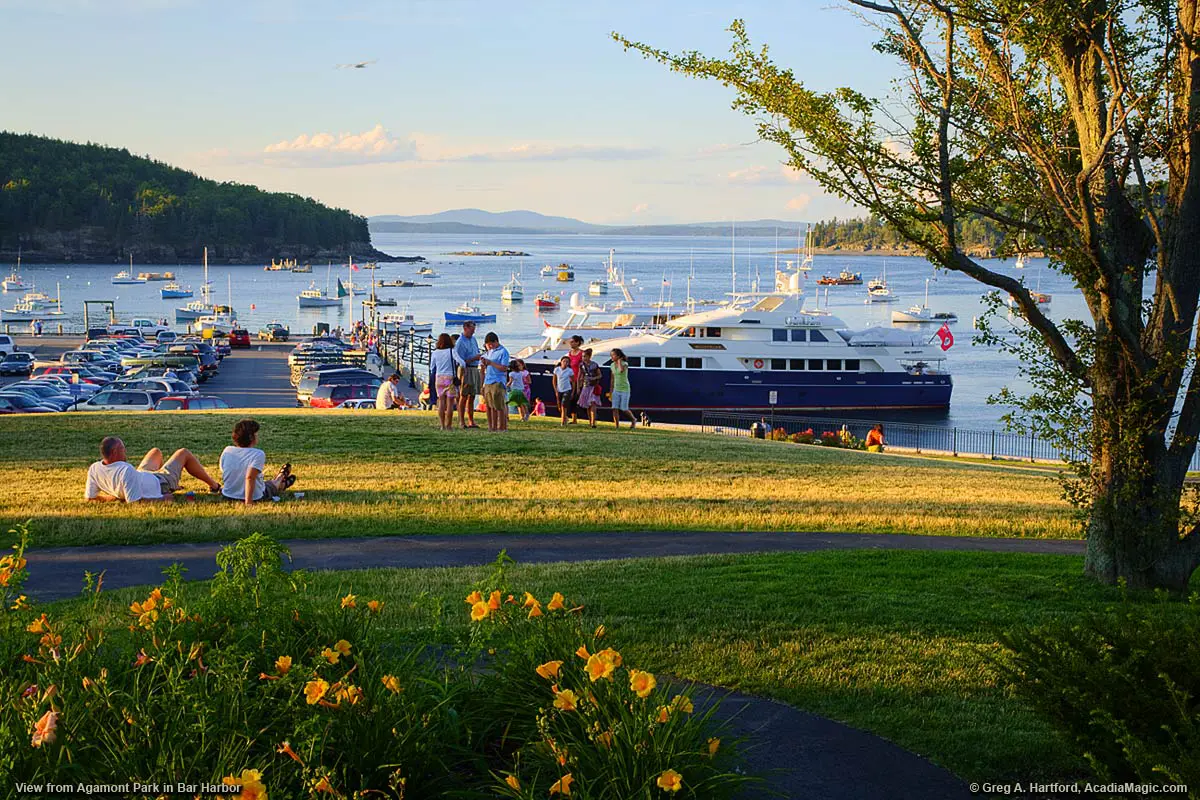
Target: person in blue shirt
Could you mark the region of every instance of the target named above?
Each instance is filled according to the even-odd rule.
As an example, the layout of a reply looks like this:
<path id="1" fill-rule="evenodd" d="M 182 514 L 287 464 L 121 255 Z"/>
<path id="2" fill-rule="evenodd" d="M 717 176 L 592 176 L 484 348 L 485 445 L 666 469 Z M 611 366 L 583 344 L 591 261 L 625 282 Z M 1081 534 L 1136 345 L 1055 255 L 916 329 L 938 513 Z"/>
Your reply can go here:
<path id="1" fill-rule="evenodd" d="M 488 428 L 490 432 L 508 431 L 507 397 L 506 384 L 510 357 L 508 351 L 501 345 L 497 333 L 489 332 L 485 338 L 485 353 L 479 361 L 486 367 L 484 376 L 483 395 L 487 408 Z"/>
<path id="2" fill-rule="evenodd" d="M 458 367 L 460 381 L 458 407 L 459 422 L 463 429 L 478 429 L 474 419 L 475 407 L 474 399 L 480 392 L 482 381 L 480 367 L 480 351 L 474 337 L 476 323 L 469 321 L 463 323 L 462 334 L 454 345 L 454 360 Z"/>

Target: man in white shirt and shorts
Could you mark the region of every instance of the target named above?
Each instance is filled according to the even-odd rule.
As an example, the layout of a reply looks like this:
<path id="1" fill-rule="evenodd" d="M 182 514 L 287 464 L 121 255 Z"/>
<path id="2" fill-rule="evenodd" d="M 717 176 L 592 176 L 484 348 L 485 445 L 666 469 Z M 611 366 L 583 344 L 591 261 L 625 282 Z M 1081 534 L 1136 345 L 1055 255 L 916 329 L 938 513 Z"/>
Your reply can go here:
<path id="1" fill-rule="evenodd" d="M 178 449 L 166 460 L 160 448 L 152 448 L 135 468 L 128 461 L 124 443 L 119 437 L 106 437 L 100 444 L 101 460 L 89 466 L 85 488 L 85 500 L 100 502 L 148 502 L 173 500 L 173 492 L 180 490 L 182 476 L 185 471 L 208 485 L 210 493 L 221 492 L 221 485 L 209 475 L 197 458 L 186 449 Z"/>

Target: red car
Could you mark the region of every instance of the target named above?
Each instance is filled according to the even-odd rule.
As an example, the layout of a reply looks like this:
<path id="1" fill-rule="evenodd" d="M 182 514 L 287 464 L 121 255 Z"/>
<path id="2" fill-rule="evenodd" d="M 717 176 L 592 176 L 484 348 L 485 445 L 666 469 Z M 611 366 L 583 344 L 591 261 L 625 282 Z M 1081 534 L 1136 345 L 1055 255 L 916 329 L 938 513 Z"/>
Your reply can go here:
<path id="1" fill-rule="evenodd" d="M 228 409 L 229 407 L 221 398 L 213 396 L 192 396 L 170 395 L 160 398 L 155 406 L 156 410 L 211 410 Z"/>
<path id="2" fill-rule="evenodd" d="M 314 390 L 309 404 L 311 408 L 334 408 L 340 406 L 344 401 L 355 399 L 368 399 L 376 397 L 379 387 L 379 383 L 369 384 L 325 385 L 318 387 Z"/>
<path id="3" fill-rule="evenodd" d="M 250 337 L 247 329 L 235 329 L 230 332 L 228 339 L 230 348 L 250 348 Z"/>

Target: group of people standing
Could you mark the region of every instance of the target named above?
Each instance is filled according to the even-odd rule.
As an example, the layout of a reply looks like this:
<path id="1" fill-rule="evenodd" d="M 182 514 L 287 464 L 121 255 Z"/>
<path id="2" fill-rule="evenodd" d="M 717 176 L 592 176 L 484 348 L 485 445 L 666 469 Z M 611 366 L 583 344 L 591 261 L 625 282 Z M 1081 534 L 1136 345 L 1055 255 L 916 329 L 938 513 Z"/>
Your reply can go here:
<path id="1" fill-rule="evenodd" d="M 489 432 L 508 431 L 509 406 L 516 408 L 524 421 L 533 413 L 544 413 L 544 404 L 532 397 L 530 374 L 523 360 L 512 358 L 495 332 L 485 335 L 483 350 L 479 348 L 475 336 L 477 325 L 466 321 L 461 334 L 455 337 L 442 332 L 430 357 L 430 380 L 431 402 L 437 410 L 440 427 L 445 431 L 453 428 L 456 408 L 459 426 L 464 429 L 475 429 L 475 397 L 482 396 Z M 577 423 L 580 413 L 586 414 L 592 428 L 596 427 L 596 409 L 603 405 L 602 371 L 591 350 L 582 348 L 583 338 L 574 335 L 569 342 L 570 348 L 552 372 L 562 425 Z M 627 359 L 620 349 L 610 351 L 612 379 L 611 400 L 614 426 L 620 427 L 621 415 L 627 416 L 632 430 L 637 424 L 629 406 L 630 390 Z"/>

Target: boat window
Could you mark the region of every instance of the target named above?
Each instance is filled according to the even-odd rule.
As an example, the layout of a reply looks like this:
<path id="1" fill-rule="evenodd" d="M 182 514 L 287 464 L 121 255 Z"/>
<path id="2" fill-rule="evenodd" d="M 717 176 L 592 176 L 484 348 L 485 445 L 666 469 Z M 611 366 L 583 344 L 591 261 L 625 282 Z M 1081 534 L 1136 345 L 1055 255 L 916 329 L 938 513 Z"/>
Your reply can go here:
<path id="1" fill-rule="evenodd" d="M 827 370 L 833 370 L 840 371 L 842 368 L 842 361 L 838 359 L 831 359 L 827 361 Z"/>
<path id="2" fill-rule="evenodd" d="M 770 368 L 773 370 L 785 370 L 787 367 L 787 359 L 776 359 L 774 358 L 770 360 Z"/>
<path id="3" fill-rule="evenodd" d="M 702 368 L 703 359 L 699 358 L 686 358 L 685 362 L 686 368 L 691 369 L 698 369 Z"/>
<path id="4" fill-rule="evenodd" d="M 661 357 L 645 357 L 645 366 L 649 368 L 654 368 L 661 367 L 662 363 Z"/>
<path id="5" fill-rule="evenodd" d="M 721 327 L 708 327 L 706 333 L 707 337 L 714 338 L 719 338 L 721 335 Z"/>
<path id="6" fill-rule="evenodd" d="M 806 341 L 806 331 L 802 329 L 794 329 L 790 331 L 792 342 L 802 342 Z"/>
<path id="7" fill-rule="evenodd" d="M 845 370 L 850 371 L 858 371 L 860 368 L 860 360 L 856 359 L 848 359 L 844 361 L 845 366 Z"/>
<path id="8" fill-rule="evenodd" d="M 666 357 L 666 368 L 682 368 L 682 358 L 678 357 Z"/>
<path id="9" fill-rule="evenodd" d="M 752 309 L 759 311 L 773 311 L 779 307 L 784 302 L 785 298 L 777 296 L 768 296 L 759 301 Z"/>
<path id="10" fill-rule="evenodd" d="M 822 370 L 824 367 L 823 360 L 819 359 L 810 359 L 808 362 L 808 366 L 809 370 Z"/>
<path id="11" fill-rule="evenodd" d="M 628 366 L 633 367 L 641 367 L 641 357 L 635 356 L 631 356 L 627 358 Z"/>
<path id="12" fill-rule="evenodd" d="M 783 329 L 772 329 L 772 341 L 783 342 L 787 341 L 788 331 Z"/>
<path id="13" fill-rule="evenodd" d="M 828 340 L 826 336 L 821 332 L 817 330 L 811 330 L 809 337 L 809 341 L 814 342 L 827 342 Z"/>
<path id="14" fill-rule="evenodd" d="M 805 370 L 805 359 L 791 359 L 789 363 L 789 369 L 794 370 Z"/>

